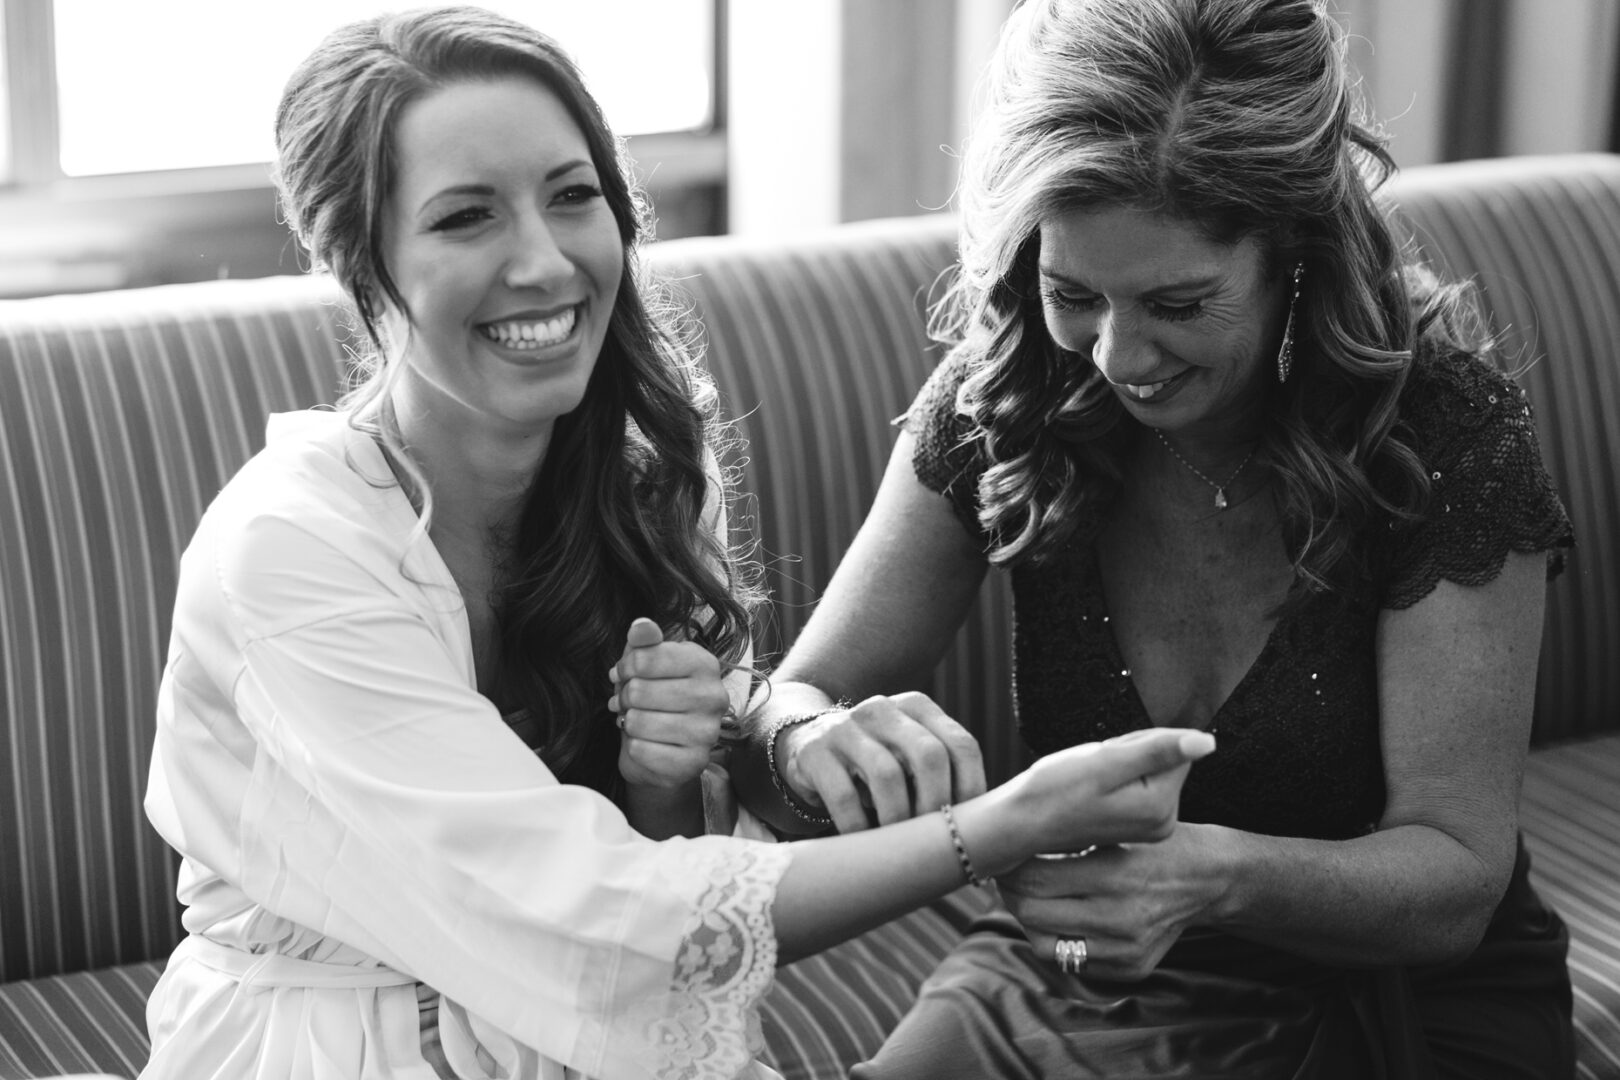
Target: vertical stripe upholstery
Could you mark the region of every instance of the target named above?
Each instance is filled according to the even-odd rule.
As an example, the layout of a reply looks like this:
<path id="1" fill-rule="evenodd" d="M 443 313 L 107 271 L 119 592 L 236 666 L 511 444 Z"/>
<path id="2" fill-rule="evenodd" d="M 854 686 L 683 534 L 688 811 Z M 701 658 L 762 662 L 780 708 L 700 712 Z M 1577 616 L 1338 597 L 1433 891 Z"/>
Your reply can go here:
<path id="1" fill-rule="evenodd" d="M 1571 928 L 1568 965 L 1573 989 L 1578 1075 L 1583 1080 L 1620 1079 L 1620 734 L 1599 739 L 1567 742 L 1532 753 L 1527 766 L 1520 814 L 1537 888 Z"/>
<path id="2" fill-rule="evenodd" d="M 802 627 L 871 504 L 897 434 L 891 421 L 902 413 L 940 357 L 925 331 L 928 299 L 954 260 L 954 223 L 946 216 L 869 223 L 785 244 L 734 239 L 684 240 L 651 249 L 651 267 L 675 284 L 706 332 L 706 360 L 747 443 L 743 489 L 751 495 L 754 536 L 766 566 L 775 608 L 759 644 L 765 660 L 775 659 Z M 970 618 L 926 689 L 981 738 L 988 770 L 995 779 L 1010 776 L 1025 759 L 1011 715 L 1010 597 L 1002 574 L 994 572 Z"/>
<path id="3" fill-rule="evenodd" d="M 1520 378 L 1535 411 L 1545 461 L 1571 514 L 1577 542 L 1565 575 L 1550 587 L 1536 704 L 1536 737 L 1539 743 L 1620 729 L 1620 601 L 1620 156 L 1593 154 L 1553 158 L 1513 158 L 1430 167 L 1399 178 L 1391 190 L 1428 260 L 1453 276 L 1474 279 L 1480 287 L 1509 370 L 1529 364 Z"/>
<path id="4" fill-rule="evenodd" d="M 329 282 L 286 278 L 0 304 L 0 1079 L 93 1068 L 133 1074 L 145 1053 L 142 997 L 179 932 L 172 857 L 147 826 L 140 807 L 179 555 L 207 501 L 260 444 L 265 414 L 333 400 L 344 362 L 340 314 Z M 1524 359 L 1541 358 L 1525 375 L 1549 464 L 1578 530 L 1569 576 L 1552 586 L 1537 708 L 1539 742 L 1607 733 L 1609 738 L 1539 749 L 1528 769 L 1523 817 L 1539 883 L 1570 923 L 1582 1078 L 1620 1077 L 1620 663 L 1620 360 L 1620 159 L 1600 156 L 1439 166 L 1400 177 L 1391 190 L 1431 258 L 1480 281 L 1494 324 Z M 646 259 L 690 305 L 706 336 L 708 364 L 747 443 L 743 475 L 745 521 L 766 560 L 775 604 L 759 645 L 769 661 L 797 634 L 866 513 L 894 440 L 892 425 L 939 357 L 924 333 L 927 298 L 954 258 L 952 221 L 939 217 L 867 224 L 790 242 L 691 240 L 653 246 Z M 832 1073 L 869 1052 L 980 900 L 963 894 L 784 971 L 763 1012 L 769 1051 L 791 1077 Z M 975 612 L 927 689 L 982 737 L 991 774 L 1006 777 L 1023 763 L 1010 707 L 1010 607 L 1002 576 L 992 573 Z"/>
<path id="5" fill-rule="evenodd" d="M 0 980 L 30 978 L 161 956 L 178 937 L 174 859 L 146 823 L 141 807 L 179 555 L 208 500 L 261 442 L 266 413 L 332 400 L 343 368 L 326 284 L 290 278 L 271 282 L 229 283 L 0 304 L 0 710 Z"/>
<path id="6" fill-rule="evenodd" d="M 1574 994 L 1578 1076 L 1585 1080 L 1620 1078 L 1620 249 L 1620 156 L 1598 154 L 1466 162 L 1416 170 L 1393 183 L 1391 191 L 1425 256 L 1448 275 L 1476 280 L 1509 371 L 1530 366 L 1519 375 L 1534 409 L 1545 462 L 1569 510 L 1577 539 L 1565 575 L 1550 586 L 1536 698 L 1535 741 L 1542 746 L 1527 765 L 1520 813 L 1537 886 L 1570 927 L 1569 967 Z"/>

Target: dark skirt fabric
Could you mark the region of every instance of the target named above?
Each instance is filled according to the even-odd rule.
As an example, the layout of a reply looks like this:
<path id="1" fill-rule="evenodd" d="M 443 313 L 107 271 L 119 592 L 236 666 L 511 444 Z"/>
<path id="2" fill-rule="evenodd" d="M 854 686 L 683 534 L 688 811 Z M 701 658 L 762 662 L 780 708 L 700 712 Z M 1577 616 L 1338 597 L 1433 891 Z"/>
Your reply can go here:
<path id="1" fill-rule="evenodd" d="M 949 1080 L 953 1078 L 1141 1078 L 1145 1080 L 1430 1080 L 1565 1080 L 1573 1075 L 1566 928 L 1535 894 L 1528 879 L 1528 858 L 1522 847 L 1512 882 L 1479 948 L 1466 961 L 1445 967 L 1356 969 L 1329 968 L 1254 942 L 1211 931 L 1190 931 L 1174 946 L 1154 973 L 1138 983 L 1107 982 L 1060 974 L 1052 961 L 1037 958 L 1010 915 L 1000 911 L 980 918 L 963 942 L 925 983 L 915 1006 L 872 1060 L 853 1069 L 854 1080 Z"/>

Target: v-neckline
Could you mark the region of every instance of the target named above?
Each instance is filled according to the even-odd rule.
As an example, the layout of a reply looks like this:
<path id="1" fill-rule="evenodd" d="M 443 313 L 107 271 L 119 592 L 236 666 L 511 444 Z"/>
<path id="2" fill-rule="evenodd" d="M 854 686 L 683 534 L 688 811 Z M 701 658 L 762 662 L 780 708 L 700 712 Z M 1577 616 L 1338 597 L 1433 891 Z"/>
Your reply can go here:
<path id="1" fill-rule="evenodd" d="M 1135 674 L 1126 661 L 1116 636 L 1103 583 L 1100 546 L 1094 538 L 1088 543 L 1090 567 L 1087 588 L 1092 594 L 1090 598 L 1101 618 L 1101 633 L 1112 669 L 1121 672 L 1126 684 L 1126 693 L 1136 717 L 1148 727 L 1167 726 L 1149 713 L 1135 682 Z M 1227 696 L 1211 714 L 1209 723 L 1203 730 L 1214 733 L 1221 729 L 1225 717 L 1269 664 L 1281 629 L 1291 616 L 1284 614 L 1273 623 L 1257 653 Z"/>

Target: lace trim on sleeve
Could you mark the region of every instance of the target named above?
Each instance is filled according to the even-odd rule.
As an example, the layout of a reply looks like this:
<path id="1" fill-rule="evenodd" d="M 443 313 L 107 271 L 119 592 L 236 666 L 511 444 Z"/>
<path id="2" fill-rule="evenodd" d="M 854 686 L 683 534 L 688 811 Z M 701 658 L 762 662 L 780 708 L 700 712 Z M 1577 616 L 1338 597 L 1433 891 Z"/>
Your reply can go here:
<path id="1" fill-rule="evenodd" d="M 1390 573 L 1382 607 L 1406 609 L 1426 597 L 1442 579 L 1473 587 L 1491 581 L 1500 573 L 1508 553 L 1548 552 L 1549 577 L 1562 570 L 1563 550 L 1574 543 L 1569 519 L 1541 459 L 1532 413 L 1524 391 L 1484 364 L 1467 356 L 1435 360 L 1431 374 L 1435 385 L 1425 390 L 1410 419 L 1425 441 L 1424 454 L 1432 486 L 1432 500 L 1427 520 L 1395 533 Z"/>
<path id="2" fill-rule="evenodd" d="M 711 847 L 693 862 L 702 879 L 701 893 L 683 932 L 668 999 L 641 1026 L 660 1080 L 729 1080 L 742 1072 L 764 1047 L 757 1006 L 773 981 L 777 951 L 775 932 L 770 913 L 779 880 L 791 860 L 790 845 L 729 843 L 717 851 Z"/>
<path id="3" fill-rule="evenodd" d="M 983 470 L 974 442 L 968 441 L 969 421 L 956 411 L 957 394 L 967 375 L 967 365 L 949 357 L 930 376 L 908 410 L 899 421 L 914 438 L 913 467 L 920 481 L 930 489 L 945 496 L 972 537 L 985 540 L 978 518 L 978 479 Z"/>

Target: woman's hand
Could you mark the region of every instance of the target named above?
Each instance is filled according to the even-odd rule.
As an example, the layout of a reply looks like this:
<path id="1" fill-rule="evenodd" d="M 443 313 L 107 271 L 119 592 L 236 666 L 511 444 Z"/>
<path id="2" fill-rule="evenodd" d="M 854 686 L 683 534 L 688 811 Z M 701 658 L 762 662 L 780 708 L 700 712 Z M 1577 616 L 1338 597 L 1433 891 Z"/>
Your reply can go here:
<path id="1" fill-rule="evenodd" d="M 609 675 L 617 690 L 609 702 L 623 733 L 618 768 L 627 785 L 673 791 L 695 783 L 711 759 L 711 752 L 720 739 L 723 721 L 732 706 L 722 679 L 723 669 L 718 659 L 701 646 L 687 641 L 666 641 L 658 625 L 642 617 L 631 624 L 622 656 Z"/>
<path id="2" fill-rule="evenodd" d="M 985 792 L 986 783 L 981 755 L 975 738 L 924 694 L 914 692 L 871 697 L 850 708 L 837 710 L 780 732 L 775 756 L 780 777 L 802 801 L 812 806 L 824 806 L 840 832 L 848 833 L 937 811 L 942 804 L 961 802 Z"/>
<path id="3" fill-rule="evenodd" d="M 1053 957 L 1058 939 L 1084 939 L 1086 951 L 1083 973 L 1098 978 L 1135 981 L 1150 974 L 1187 927 L 1198 923 L 1223 894 L 1213 855 L 1218 846 L 1218 828 L 1180 823 L 1161 842 L 1146 844 L 1104 845 L 1085 853 L 1035 858 L 997 879 L 1002 898 L 1040 955 Z"/>
<path id="4" fill-rule="evenodd" d="M 1015 791 L 1024 819 L 1020 825 L 1036 842 L 1035 852 L 1076 852 L 1096 845 L 1158 841 L 1172 835 L 1176 827 L 1180 792 L 1192 763 L 1215 749 L 1214 737 L 1204 732 L 1185 729 L 1147 728 L 1100 742 L 1075 746 L 1041 758 L 1003 787 Z"/>

